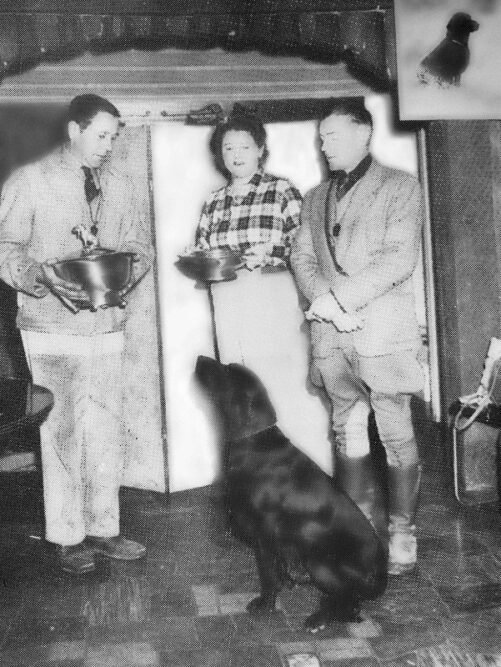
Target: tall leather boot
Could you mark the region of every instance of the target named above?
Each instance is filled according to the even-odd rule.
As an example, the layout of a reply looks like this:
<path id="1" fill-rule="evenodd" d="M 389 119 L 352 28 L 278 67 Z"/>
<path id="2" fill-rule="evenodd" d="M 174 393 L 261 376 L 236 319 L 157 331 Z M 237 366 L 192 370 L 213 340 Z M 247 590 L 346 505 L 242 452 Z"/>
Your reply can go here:
<path id="1" fill-rule="evenodd" d="M 388 573 L 392 575 L 400 575 L 412 571 L 415 567 L 417 560 L 417 543 L 415 533 L 415 518 L 418 500 L 421 475 L 421 465 L 417 463 L 404 468 L 388 466 L 389 521 L 389 560 Z"/>
<path id="2" fill-rule="evenodd" d="M 343 490 L 355 503 L 371 523 L 375 526 L 375 506 L 376 488 L 371 456 L 370 454 L 360 457 L 352 458 L 338 452 L 336 458 L 335 478 Z"/>

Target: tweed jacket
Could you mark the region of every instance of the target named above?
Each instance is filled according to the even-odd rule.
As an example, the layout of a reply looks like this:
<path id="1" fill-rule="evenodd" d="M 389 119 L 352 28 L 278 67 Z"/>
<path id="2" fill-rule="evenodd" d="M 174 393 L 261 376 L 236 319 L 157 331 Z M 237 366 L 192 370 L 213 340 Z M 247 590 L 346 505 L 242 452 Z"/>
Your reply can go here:
<path id="1" fill-rule="evenodd" d="M 0 278 L 18 291 L 18 309 L 17 324 L 20 329 L 57 333 L 89 335 L 117 331 L 123 328 L 125 312 L 118 308 L 99 309 L 95 314 L 85 309 L 76 314 L 71 313 L 61 301 L 44 286 L 37 283 L 36 276 L 41 262 L 51 259 L 61 259 L 72 254 L 80 254 L 82 244 L 71 231 L 74 226 L 83 223 L 90 227 L 90 210 L 84 194 L 84 175 L 80 164 L 66 147 L 61 147 L 38 161 L 16 170 L 4 185 L 0 205 Z M 111 166 L 103 166 L 100 175 L 102 201 L 99 219 L 99 241 L 102 246 L 116 250 L 127 250 L 135 252 L 139 261 L 134 264 L 135 278 L 147 271 L 151 262 L 151 255 L 146 217 L 137 202 L 133 185 L 127 176 Z"/>
<path id="2" fill-rule="evenodd" d="M 358 353 L 365 356 L 376 356 L 419 347 L 420 340 L 415 308 L 412 275 L 419 256 L 422 221 L 422 202 L 420 186 L 416 178 L 403 172 L 385 167 L 373 160 L 367 172 L 348 193 L 341 213 L 336 208 L 335 196 L 329 196 L 329 182 L 324 182 L 306 194 L 302 209 L 300 229 L 294 241 L 291 256 L 291 265 L 299 288 L 310 303 L 317 297 L 331 291 L 346 311 L 359 313 L 364 320 L 363 328 L 350 334 L 338 332 L 333 323 L 311 322 L 312 356 L 325 357 L 334 349 L 352 344 Z M 332 235 L 332 222 L 339 224 L 339 234 L 335 239 Z M 326 217 L 330 209 L 329 222 L 326 226 Z"/>

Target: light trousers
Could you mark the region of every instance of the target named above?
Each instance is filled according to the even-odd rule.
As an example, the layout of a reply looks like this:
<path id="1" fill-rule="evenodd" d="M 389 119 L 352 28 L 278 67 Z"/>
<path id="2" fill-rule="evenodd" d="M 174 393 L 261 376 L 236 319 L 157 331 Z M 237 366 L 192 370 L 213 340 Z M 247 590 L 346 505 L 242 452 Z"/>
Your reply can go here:
<path id="1" fill-rule="evenodd" d="M 386 452 L 388 465 L 401 468 L 418 463 L 418 451 L 413 429 L 410 406 L 411 394 L 421 390 L 424 382 L 422 372 L 414 351 L 405 350 L 386 355 L 371 357 L 360 356 L 353 348 L 334 349 L 329 357 L 313 359 L 312 376 L 315 382 L 324 386 L 330 398 L 332 407 L 332 424 L 336 439 L 336 445 L 340 453 L 351 458 L 357 458 L 369 454 L 368 419 L 371 408 L 374 412 L 379 435 Z"/>
<path id="2" fill-rule="evenodd" d="M 74 336 L 75 349 L 68 354 L 40 353 L 40 347 L 33 345 L 29 336 L 23 335 L 23 340 L 34 383 L 50 389 L 54 395 L 54 407 L 41 427 L 41 445 L 46 527 L 46 540 L 64 546 L 78 544 L 87 536 L 112 537 L 119 534 L 119 489 L 123 470 L 122 409 L 122 353 L 106 344 L 106 334 L 88 338 L 86 349 L 79 351 L 77 340 L 84 337 Z"/>

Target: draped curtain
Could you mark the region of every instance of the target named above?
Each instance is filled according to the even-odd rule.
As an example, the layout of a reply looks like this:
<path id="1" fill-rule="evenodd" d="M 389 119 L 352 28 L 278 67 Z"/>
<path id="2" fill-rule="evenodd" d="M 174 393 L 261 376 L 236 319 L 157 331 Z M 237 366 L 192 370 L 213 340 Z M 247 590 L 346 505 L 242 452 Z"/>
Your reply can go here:
<path id="1" fill-rule="evenodd" d="M 159 318 L 157 306 L 158 289 L 156 283 L 156 269 L 155 265 L 127 297 L 127 314 L 125 330 L 123 423 L 124 427 L 125 463 L 123 482 L 126 486 L 158 491 L 167 491 L 167 470 L 163 396 L 163 385 L 160 375 L 161 371 L 159 331 Z M 149 130 L 146 126 L 132 127 L 125 126 L 121 132 L 113 153 L 114 164 L 132 179 L 141 204 L 152 223 L 150 227 L 151 242 L 154 243 L 153 218 L 150 205 L 150 187 L 151 165 L 148 157 L 149 145 Z"/>
<path id="2" fill-rule="evenodd" d="M 394 67 L 391 60 L 393 33 L 393 13 L 391 7 L 381 8 L 385 3 L 366 2 L 361 5 L 375 8 L 351 11 L 346 8 L 360 6 L 360 0 L 351 3 L 329 2 L 297 2 L 293 3 L 267 2 L 243 3 L 244 9 L 233 2 L 214 3 L 213 11 L 202 11 L 192 2 L 186 2 L 186 13 L 169 13 L 169 2 L 166 8 L 148 13 L 148 3 L 143 1 L 141 13 L 99 13 L 99 6 L 113 8 L 110 2 L 90 3 L 94 11 L 84 9 L 83 3 L 74 3 L 83 10 L 80 14 L 73 11 L 12 11 L 12 3 L 0 2 L 0 78 L 23 71 L 40 63 L 62 61 L 86 52 L 100 53 L 132 49 L 208 49 L 218 47 L 231 51 L 257 50 L 267 54 L 292 54 L 330 63 L 345 61 L 358 78 L 369 80 L 373 87 L 386 87 L 394 77 Z M 341 4 L 345 8 L 339 11 L 325 10 L 326 5 L 335 8 Z M 315 11 L 315 5 L 321 6 L 323 11 Z"/>

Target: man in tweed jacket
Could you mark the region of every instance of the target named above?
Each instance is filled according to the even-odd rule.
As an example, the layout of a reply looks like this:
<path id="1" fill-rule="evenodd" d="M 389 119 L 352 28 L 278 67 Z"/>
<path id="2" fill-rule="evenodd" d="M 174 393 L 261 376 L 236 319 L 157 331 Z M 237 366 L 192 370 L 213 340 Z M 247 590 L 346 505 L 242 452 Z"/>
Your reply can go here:
<path id="1" fill-rule="evenodd" d="M 368 415 L 374 411 L 379 434 L 387 454 L 389 487 L 390 574 L 401 574 L 415 567 L 417 550 L 414 524 L 420 477 L 418 453 L 411 420 L 410 395 L 422 389 L 423 379 L 417 356 L 421 344 L 415 311 L 412 276 L 419 254 L 422 213 L 421 194 L 418 181 L 406 173 L 381 166 L 368 152 L 373 127 L 371 116 L 357 99 L 333 101 L 319 127 L 321 146 L 332 172 L 330 180 L 322 183 L 307 194 L 302 208 L 301 226 L 292 248 L 291 263 L 300 290 L 311 304 L 306 316 L 311 320 L 312 358 L 312 380 L 326 389 L 332 404 L 332 416 L 337 445 L 336 460 L 337 474 L 346 491 L 371 520 L 374 497 L 368 434 Z"/>

